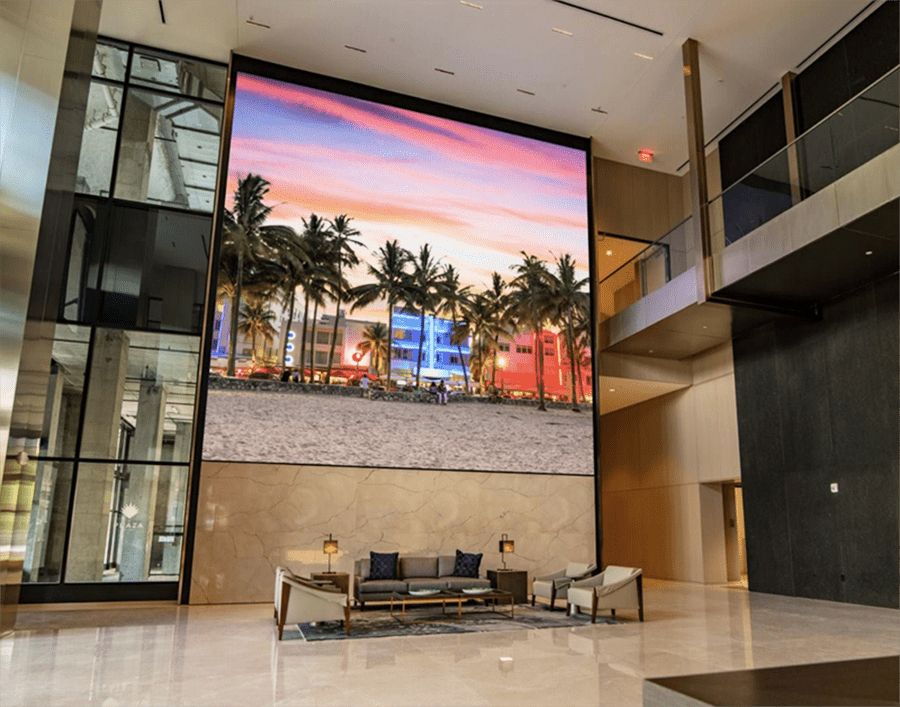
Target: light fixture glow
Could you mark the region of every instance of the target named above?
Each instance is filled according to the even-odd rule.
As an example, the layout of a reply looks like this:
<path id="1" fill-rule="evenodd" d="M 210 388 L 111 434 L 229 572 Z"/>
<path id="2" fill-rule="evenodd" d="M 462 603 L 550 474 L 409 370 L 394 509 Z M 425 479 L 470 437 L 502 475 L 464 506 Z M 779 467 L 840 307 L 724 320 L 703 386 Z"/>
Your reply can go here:
<path id="1" fill-rule="evenodd" d="M 638 157 L 640 161 L 648 163 L 652 163 L 654 155 L 654 151 L 649 148 L 645 148 L 638 151 Z"/>
<path id="2" fill-rule="evenodd" d="M 654 350 L 649 350 L 648 353 L 653 354 L 654 352 Z"/>
<path id="3" fill-rule="evenodd" d="M 615 388 L 611 388 L 610 387 L 609 392 L 615 392 L 616 389 Z"/>
<path id="4" fill-rule="evenodd" d="M 555 33 L 561 34 L 567 36 L 573 36 L 573 32 L 554 27 L 552 30 Z"/>
<path id="5" fill-rule="evenodd" d="M 654 57 L 644 54 L 636 52 L 635 51 L 634 56 L 647 60 L 654 60 Z"/>
<path id="6" fill-rule="evenodd" d="M 607 256 L 611 256 L 613 252 L 611 250 L 607 250 L 606 253 Z"/>
<path id="7" fill-rule="evenodd" d="M 474 3 L 468 2 L 465 0 L 460 0 L 460 4 L 470 8 L 480 10 L 484 9 L 483 6 Z"/>
<path id="8" fill-rule="evenodd" d="M 869 250 L 870 251 L 866 251 L 865 254 L 866 256 L 870 256 L 873 255 L 873 251 Z"/>

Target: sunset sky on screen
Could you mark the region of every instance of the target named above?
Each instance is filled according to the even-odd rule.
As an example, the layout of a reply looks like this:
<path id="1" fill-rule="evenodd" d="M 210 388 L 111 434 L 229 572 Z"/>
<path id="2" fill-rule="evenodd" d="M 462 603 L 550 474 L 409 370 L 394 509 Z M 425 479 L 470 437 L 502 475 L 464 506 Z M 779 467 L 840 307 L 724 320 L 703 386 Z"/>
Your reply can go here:
<path id="1" fill-rule="evenodd" d="M 513 276 L 510 266 L 520 261 L 522 250 L 552 262 L 554 255 L 572 253 L 584 278 L 588 276 L 588 238 L 585 152 L 397 108 L 240 73 L 237 82 L 228 180 L 228 208 L 239 177 L 256 172 L 273 184 L 266 203 L 276 205 L 269 223 L 285 223 L 300 231 L 311 212 L 329 220 L 340 214 L 350 215 L 367 249 L 357 249 L 362 261 L 375 263 L 375 250 L 392 238 L 414 253 L 426 242 L 443 264 L 454 264 L 464 284 L 480 290 L 490 282 L 490 272 L 499 271 L 507 280 Z M 368 280 L 364 265 L 347 277 L 355 285 Z"/>

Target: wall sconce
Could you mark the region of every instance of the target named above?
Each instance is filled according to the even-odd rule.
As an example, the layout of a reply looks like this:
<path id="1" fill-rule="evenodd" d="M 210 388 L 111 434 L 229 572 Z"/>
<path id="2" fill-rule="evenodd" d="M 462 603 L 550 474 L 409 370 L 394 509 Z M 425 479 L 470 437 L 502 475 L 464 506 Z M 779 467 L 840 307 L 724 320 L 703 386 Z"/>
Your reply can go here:
<path id="1" fill-rule="evenodd" d="M 330 532 L 328 539 L 324 541 L 323 551 L 328 557 L 328 568 L 327 573 L 332 574 L 331 565 L 331 556 L 338 553 L 338 541 L 332 538 L 332 534 Z"/>
<path id="2" fill-rule="evenodd" d="M 506 565 L 505 556 L 506 553 L 514 554 L 515 548 L 514 541 L 508 538 L 507 534 L 503 533 L 499 542 L 499 549 L 501 553 L 501 557 L 503 564 L 503 570 L 507 569 Z"/>

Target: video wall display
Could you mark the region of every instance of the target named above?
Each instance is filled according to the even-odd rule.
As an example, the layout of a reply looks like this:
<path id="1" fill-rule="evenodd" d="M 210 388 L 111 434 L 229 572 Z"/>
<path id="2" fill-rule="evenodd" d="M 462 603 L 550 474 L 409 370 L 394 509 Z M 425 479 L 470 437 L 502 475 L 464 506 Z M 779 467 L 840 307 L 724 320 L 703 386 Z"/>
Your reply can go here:
<path id="1" fill-rule="evenodd" d="M 545 141 L 434 115 L 394 106 L 389 95 L 383 103 L 239 71 L 233 84 L 234 99 L 212 344 L 203 451 L 205 460 L 396 468 L 594 474 L 594 444 L 586 139 Z"/>

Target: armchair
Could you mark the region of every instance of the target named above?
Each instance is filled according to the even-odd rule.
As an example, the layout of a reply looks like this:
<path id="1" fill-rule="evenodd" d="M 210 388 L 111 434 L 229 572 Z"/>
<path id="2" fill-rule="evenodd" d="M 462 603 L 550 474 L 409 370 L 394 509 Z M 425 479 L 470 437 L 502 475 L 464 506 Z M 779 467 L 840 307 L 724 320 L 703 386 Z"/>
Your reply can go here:
<path id="1" fill-rule="evenodd" d="M 284 624 L 318 621 L 340 620 L 344 622 L 347 635 L 351 634 L 349 598 L 346 593 L 336 587 L 311 582 L 303 578 L 295 576 L 289 570 L 276 573 L 276 616 L 278 623 L 278 640 L 282 639 Z"/>
<path id="2" fill-rule="evenodd" d="M 593 577 L 573 582 L 568 589 L 568 609 L 572 606 L 591 610 L 591 621 L 595 624 L 597 609 L 610 609 L 613 617 L 617 609 L 634 609 L 638 611 L 640 621 L 644 620 L 643 609 L 642 570 L 638 568 L 629 568 L 609 565 L 604 571 Z"/>
<path id="3" fill-rule="evenodd" d="M 532 606 L 536 605 L 534 599 L 538 596 L 550 600 L 550 611 L 554 610 L 556 598 L 566 599 L 569 586 L 576 580 L 590 576 L 598 567 L 594 564 L 569 563 L 566 568 L 557 572 L 533 578 Z"/>

